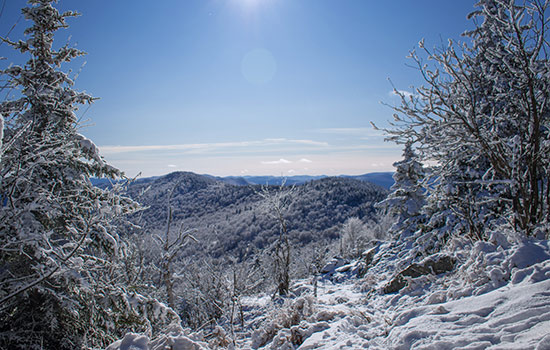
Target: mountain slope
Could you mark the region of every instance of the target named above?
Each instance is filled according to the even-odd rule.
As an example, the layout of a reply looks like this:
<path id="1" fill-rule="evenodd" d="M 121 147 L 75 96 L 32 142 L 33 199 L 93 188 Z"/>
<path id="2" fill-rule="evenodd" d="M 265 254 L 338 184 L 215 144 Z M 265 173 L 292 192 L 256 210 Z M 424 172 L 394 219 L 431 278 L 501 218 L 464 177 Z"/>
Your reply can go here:
<path id="1" fill-rule="evenodd" d="M 129 195 L 149 208 L 142 213 L 141 223 L 149 232 L 162 232 L 165 228 L 168 206 L 172 207 L 174 227 L 180 226 L 192 230 L 199 243 L 193 247 L 198 250 L 218 257 L 230 252 L 241 258 L 250 251 L 250 244 L 254 248 L 261 249 L 270 244 L 278 234 L 278 222 L 270 217 L 265 202 L 257 193 L 260 189 L 260 185 L 236 185 L 221 181 L 213 177 L 184 172 L 178 172 L 146 181 L 138 181 L 129 186 Z M 308 182 L 296 187 L 291 197 L 290 204 L 285 213 L 291 240 L 294 244 L 303 245 L 314 241 L 337 238 L 342 222 L 351 217 L 357 217 L 365 221 L 371 220 L 375 212 L 374 204 L 385 198 L 387 190 L 370 183 L 349 178 L 327 178 Z"/>

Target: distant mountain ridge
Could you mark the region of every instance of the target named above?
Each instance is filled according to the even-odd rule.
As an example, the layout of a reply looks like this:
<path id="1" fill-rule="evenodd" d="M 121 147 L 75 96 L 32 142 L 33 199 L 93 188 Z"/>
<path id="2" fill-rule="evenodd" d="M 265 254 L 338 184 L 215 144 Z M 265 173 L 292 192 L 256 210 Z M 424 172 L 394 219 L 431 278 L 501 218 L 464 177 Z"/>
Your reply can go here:
<path id="1" fill-rule="evenodd" d="M 240 186 L 255 185 L 280 185 L 284 182 L 287 185 L 300 185 L 312 181 L 330 177 L 341 178 L 348 178 L 372 183 L 388 190 L 394 183 L 393 177 L 394 172 L 375 172 L 361 175 L 348 175 L 332 176 L 322 175 L 312 176 L 308 175 L 282 176 L 227 176 L 223 177 L 210 175 L 206 174 L 202 176 L 218 180 L 228 184 Z M 108 187 L 111 183 L 109 179 L 94 179 L 90 179 L 94 185 L 101 187 Z M 136 183 L 149 183 L 163 176 L 155 176 L 137 179 Z M 169 174 L 164 176 L 169 176 Z"/>
<path id="2" fill-rule="evenodd" d="M 285 185 L 300 185 L 304 183 L 329 177 L 344 178 L 349 178 L 372 183 L 382 187 L 388 189 L 394 184 L 393 176 L 393 172 L 376 172 L 374 173 L 369 173 L 361 175 L 351 175 L 329 176 L 324 175 L 312 176 L 307 175 L 283 176 L 239 176 L 213 177 L 227 183 L 235 185 L 281 185 L 284 180 Z"/>

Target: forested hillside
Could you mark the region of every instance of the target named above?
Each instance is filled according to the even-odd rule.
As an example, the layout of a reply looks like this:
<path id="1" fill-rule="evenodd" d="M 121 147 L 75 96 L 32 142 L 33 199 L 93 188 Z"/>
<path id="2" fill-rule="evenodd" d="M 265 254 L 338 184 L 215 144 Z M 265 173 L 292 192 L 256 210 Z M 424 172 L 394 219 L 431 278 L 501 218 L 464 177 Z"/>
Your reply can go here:
<path id="1" fill-rule="evenodd" d="M 139 216 L 145 231 L 152 233 L 164 232 L 169 208 L 172 208 L 173 222 L 174 227 L 182 227 L 191 231 L 198 242 L 190 247 L 190 254 L 209 254 L 216 258 L 228 254 L 242 258 L 251 247 L 261 250 L 271 244 L 279 233 L 278 222 L 270 217 L 265 201 L 258 193 L 262 185 L 234 185 L 206 176 L 191 173 L 177 172 L 157 178 L 139 180 L 129 186 L 128 194 L 147 208 Z M 356 217 L 366 222 L 376 220 L 374 204 L 385 198 L 387 190 L 367 182 L 345 178 L 324 178 L 296 186 L 289 199 L 289 205 L 285 212 L 285 217 L 288 223 L 289 236 L 293 244 L 300 246 L 313 242 L 327 240 L 332 241 L 340 237 L 342 224 L 349 218 Z M 269 186 L 270 191 L 276 191 L 279 186 Z"/>

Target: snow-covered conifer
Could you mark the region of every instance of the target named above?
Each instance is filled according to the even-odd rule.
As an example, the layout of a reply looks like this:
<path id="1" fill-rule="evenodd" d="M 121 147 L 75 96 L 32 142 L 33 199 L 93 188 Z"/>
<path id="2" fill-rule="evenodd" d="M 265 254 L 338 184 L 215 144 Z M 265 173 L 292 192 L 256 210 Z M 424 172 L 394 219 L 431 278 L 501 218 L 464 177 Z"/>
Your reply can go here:
<path id="1" fill-rule="evenodd" d="M 414 151 L 410 142 L 406 142 L 403 154 L 403 159 L 393 164 L 396 169 L 393 178 L 395 182 L 390 189 L 391 191 L 387 198 L 376 206 L 380 208 L 386 209 L 388 213 L 395 216 L 396 223 L 393 225 L 391 230 L 395 233 L 401 233 L 405 228 L 408 233 L 416 229 L 416 225 L 420 220 L 421 210 L 425 203 L 425 191 L 422 186 L 425 171 L 423 166 L 420 162 L 418 157 Z"/>
<path id="2" fill-rule="evenodd" d="M 29 6 L 22 10 L 24 17 L 32 23 L 25 31 L 26 39 L 18 41 L 4 40 L 9 46 L 30 58 L 24 65 L 12 65 L 2 71 L 17 98 L 0 102 L 0 113 L 4 118 L 4 132 L 0 174 L 0 348 L 13 349 L 70 349 L 104 346 L 128 329 L 147 329 L 147 323 L 137 306 L 146 304 L 144 298 L 127 293 L 119 278 L 118 259 L 124 252 L 115 223 L 122 215 L 139 209 L 136 203 L 117 194 L 116 190 L 102 190 L 91 185 L 90 177 L 121 177 L 121 173 L 103 160 L 93 142 L 78 133 L 77 114 L 78 106 L 91 103 L 94 99 L 87 94 L 73 90 L 71 78 L 60 69 L 62 65 L 82 55 L 81 51 L 66 45 L 59 48 L 54 48 L 54 32 L 67 26 L 66 19 L 78 15 L 73 12 L 58 13 L 53 0 L 29 0 Z M 144 307 L 155 308 L 154 303 Z"/>

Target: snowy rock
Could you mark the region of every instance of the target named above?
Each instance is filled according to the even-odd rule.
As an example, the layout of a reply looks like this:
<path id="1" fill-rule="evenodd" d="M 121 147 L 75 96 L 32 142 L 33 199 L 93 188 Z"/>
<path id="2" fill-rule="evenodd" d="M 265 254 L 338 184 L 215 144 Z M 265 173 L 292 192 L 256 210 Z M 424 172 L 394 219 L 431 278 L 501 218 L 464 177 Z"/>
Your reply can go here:
<path id="1" fill-rule="evenodd" d="M 335 257 L 329 261 L 321 270 L 322 274 L 330 276 L 335 273 L 337 269 L 347 264 L 346 260 L 340 257 Z"/>
<path id="2" fill-rule="evenodd" d="M 360 260 L 353 272 L 357 275 L 358 279 L 364 277 L 367 272 L 372 265 L 375 264 L 374 259 L 375 255 L 379 252 L 382 242 L 378 242 L 375 246 L 363 252 Z"/>
<path id="3" fill-rule="evenodd" d="M 106 348 L 106 350 L 149 350 L 149 339 L 147 336 L 133 333 L 127 333 L 122 340 L 117 341 Z"/>
<path id="4" fill-rule="evenodd" d="M 329 328 L 331 328 L 327 322 L 319 322 L 314 324 L 310 324 L 304 321 L 299 324 L 301 325 L 291 327 L 290 331 L 291 335 L 291 340 L 292 344 L 296 345 L 300 345 L 308 338 L 314 333 L 320 332 Z"/>
<path id="5" fill-rule="evenodd" d="M 369 265 L 373 262 L 374 256 L 378 253 L 380 246 L 383 243 L 381 242 L 377 242 L 377 245 L 365 251 L 362 255 L 362 260 L 365 264 Z"/>
<path id="6" fill-rule="evenodd" d="M 407 285 L 407 277 L 414 278 L 430 274 L 436 275 L 450 271 L 453 269 L 456 261 L 453 257 L 442 255 L 435 255 L 425 259 L 419 264 L 412 264 L 392 279 L 384 288 L 384 294 L 394 293 L 402 289 Z"/>
<path id="7" fill-rule="evenodd" d="M 331 273 L 326 274 L 325 277 L 329 277 L 333 282 L 341 282 L 347 279 L 354 277 L 362 277 L 366 272 L 368 268 L 366 264 L 362 260 L 358 260 L 351 263 L 341 266 L 337 268 Z"/>

